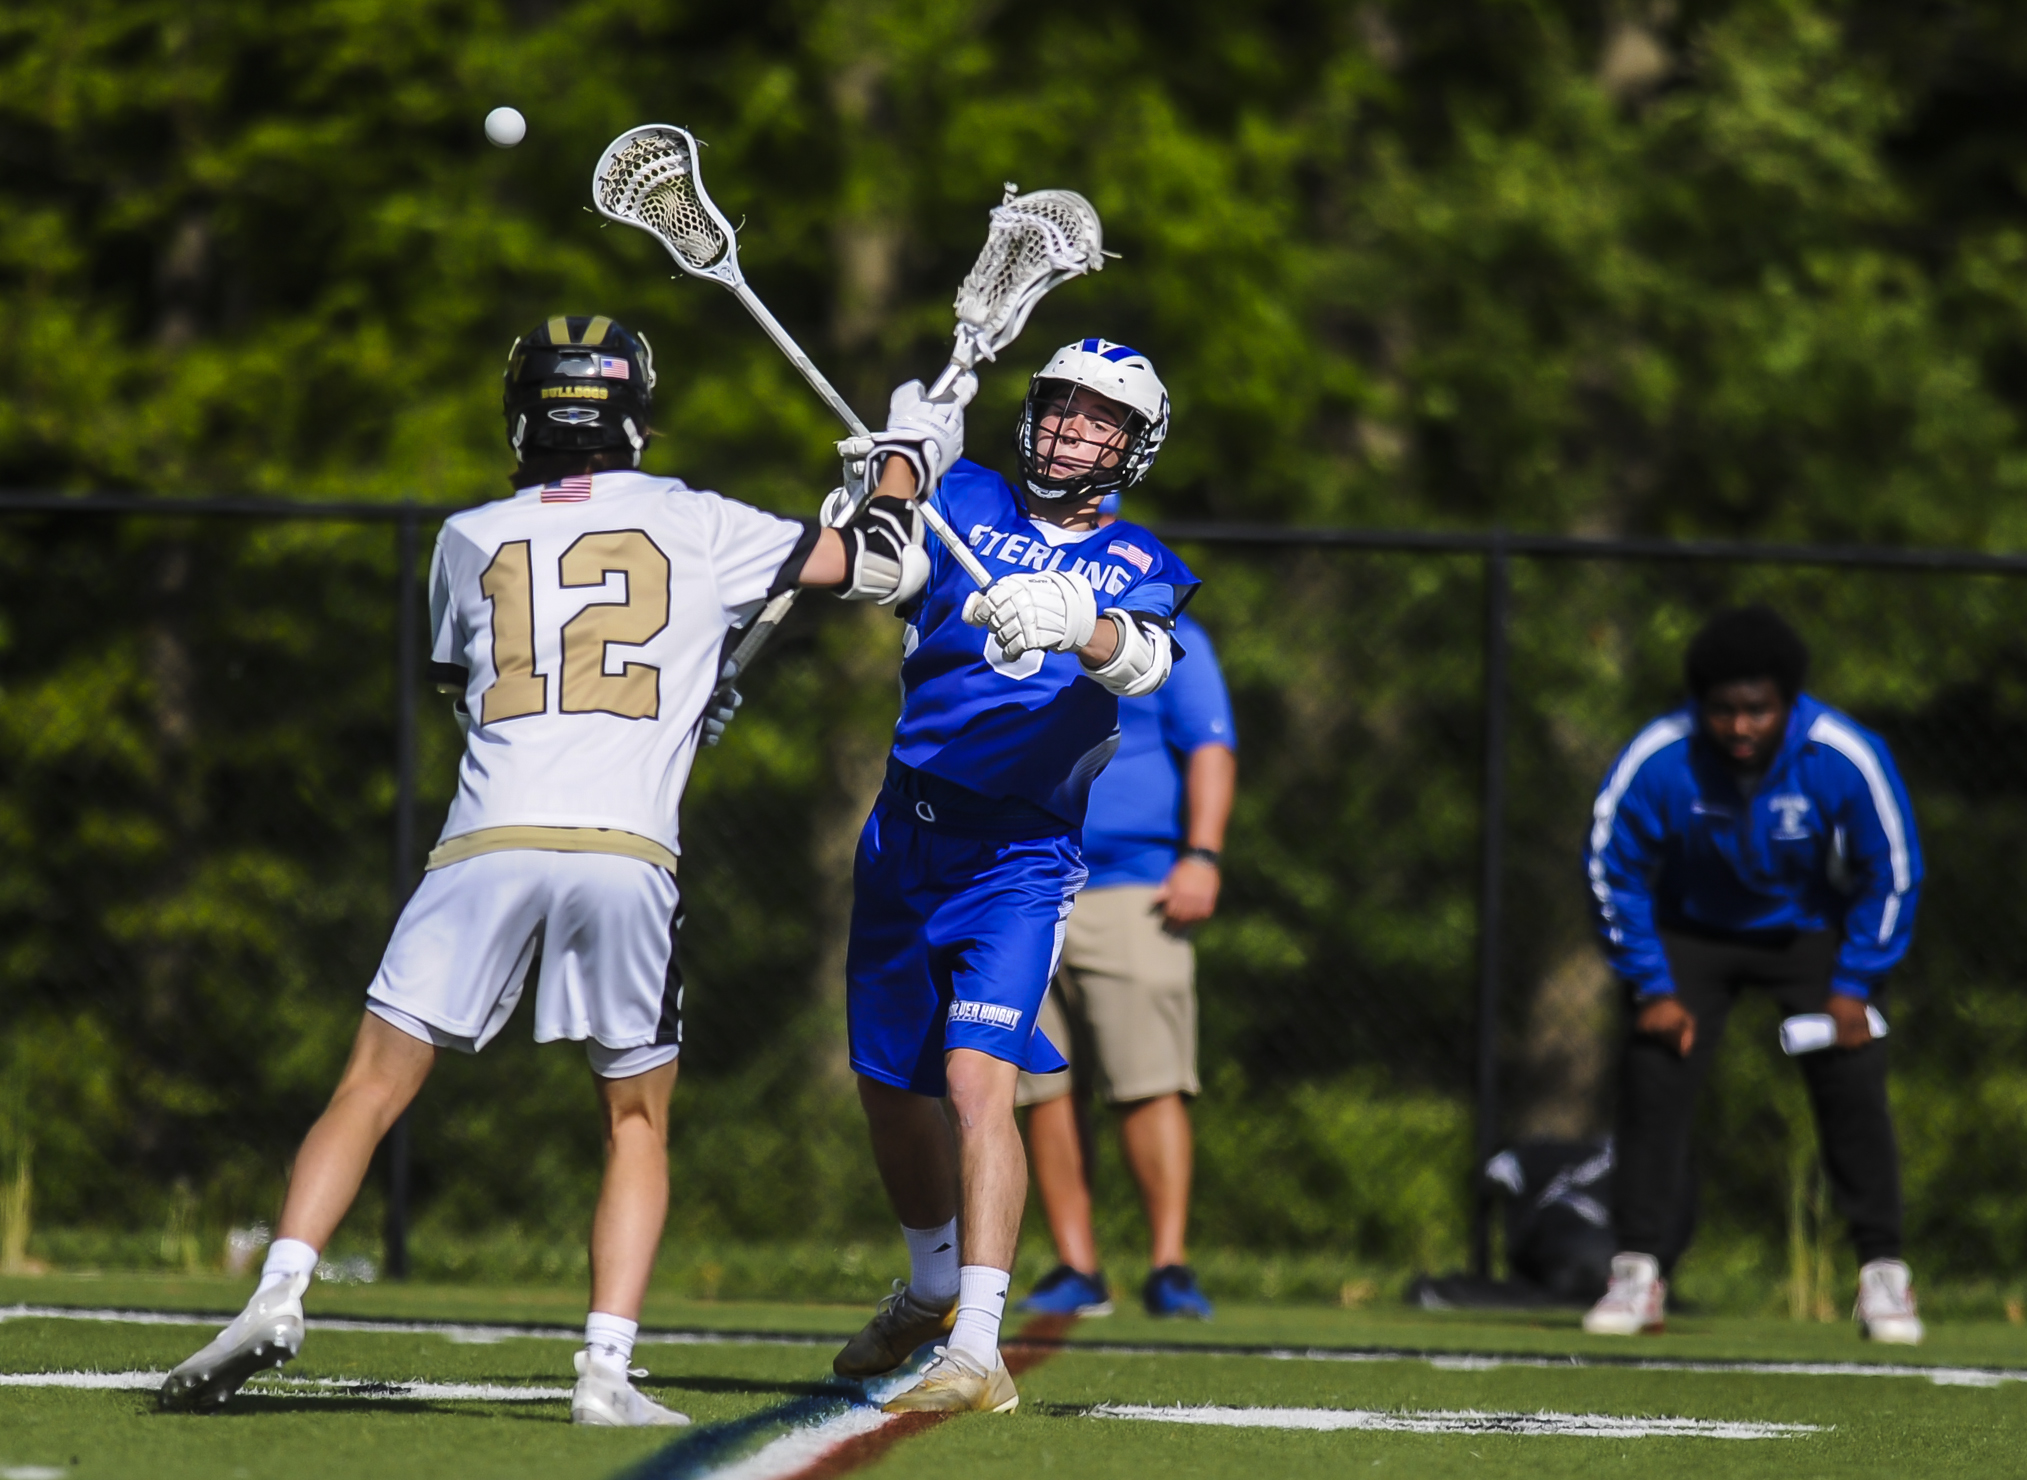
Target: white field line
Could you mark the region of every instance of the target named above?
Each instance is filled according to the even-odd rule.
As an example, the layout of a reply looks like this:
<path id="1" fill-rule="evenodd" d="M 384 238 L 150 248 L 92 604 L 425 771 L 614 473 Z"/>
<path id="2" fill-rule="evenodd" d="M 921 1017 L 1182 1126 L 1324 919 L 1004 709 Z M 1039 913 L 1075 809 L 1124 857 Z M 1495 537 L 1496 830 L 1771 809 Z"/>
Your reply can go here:
<path id="1" fill-rule="evenodd" d="M 876 1408 L 856 1405 L 817 1424 L 779 1436 L 748 1457 L 709 1472 L 709 1480 L 784 1480 L 810 1469 L 847 1441 L 885 1426 L 893 1417 Z"/>
<path id="2" fill-rule="evenodd" d="M 1622 1439 L 1653 1437 L 1684 1437 L 1735 1440 L 1773 1439 L 1826 1431 L 1818 1425 L 1741 1421 L 1720 1421 L 1664 1417 L 1644 1418 L 1597 1414 L 1483 1412 L 1472 1410 L 1401 1412 L 1307 1408 L 1161 1407 L 1107 1404 L 1088 1411 L 1091 1417 L 1230 1427 L 1334 1431 L 1399 1432 L 1425 1434 L 1494 1434 Z"/>
<path id="3" fill-rule="evenodd" d="M 255 1395 L 346 1398 L 394 1401 L 455 1401 L 510 1402 L 568 1401 L 573 1391 L 570 1387 L 522 1386 L 483 1383 L 401 1382 L 320 1379 L 256 1378 L 241 1391 Z M 0 1387 L 151 1391 L 159 1389 L 167 1374 L 161 1372 L 133 1371 L 112 1373 L 80 1372 L 0 1373 Z"/>
<path id="4" fill-rule="evenodd" d="M 511 1339 L 580 1340 L 575 1328 L 556 1326 L 312 1317 L 305 1321 L 307 1329 L 385 1334 L 440 1335 L 457 1344 L 493 1344 Z M 17 1305 L 0 1307 L 0 1324 L 11 1319 L 46 1319 L 91 1321 L 152 1326 L 222 1327 L 231 1316 L 209 1313 Z M 717 1333 L 703 1330 L 643 1331 L 636 1337 L 636 1345 L 737 1345 L 828 1346 L 844 1340 L 843 1336 L 738 1332 Z"/>
<path id="5" fill-rule="evenodd" d="M 1064 1344 L 1063 1351 L 1091 1355 L 1248 1357 L 1266 1360 L 1371 1363 L 1419 1362 L 1446 1371 L 1488 1371 L 1503 1367 L 1531 1369 L 1580 1369 L 1808 1377 L 1916 1378 L 1942 1386 L 1993 1387 L 2027 1380 L 2027 1369 L 1862 1362 L 1790 1362 L 1755 1360 L 1603 1358 L 1574 1354 L 1564 1356 L 1316 1347 L 1269 1347 L 1187 1343 L 1149 1344 L 1080 1341 Z M 486 1344 L 513 1339 L 579 1340 L 574 1328 L 551 1326 L 312 1317 L 305 1323 L 309 1329 L 370 1333 L 440 1335 L 455 1343 Z M 171 1326 L 219 1327 L 225 1319 L 216 1314 L 18 1305 L 0 1306 L 0 1321 L 31 1318 Z M 703 1330 L 643 1330 L 636 1339 L 638 1345 L 830 1347 L 842 1337 L 801 1333 L 715 1332 Z"/>

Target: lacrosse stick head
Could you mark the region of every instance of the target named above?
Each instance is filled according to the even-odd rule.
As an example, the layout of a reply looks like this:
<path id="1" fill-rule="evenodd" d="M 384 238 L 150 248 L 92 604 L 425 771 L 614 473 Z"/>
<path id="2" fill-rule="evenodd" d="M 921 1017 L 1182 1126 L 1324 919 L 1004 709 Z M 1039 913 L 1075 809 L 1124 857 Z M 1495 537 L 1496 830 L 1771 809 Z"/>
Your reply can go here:
<path id="1" fill-rule="evenodd" d="M 644 230 L 661 242 L 684 272 L 730 285 L 742 281 L 736 260 L 736 232 L 706 193 L 700 174 L 697 142 L 686 129 L 662 124 L 648 124 L 624 132 L 606 148 L 595 168 L 592 191 L 595 206 L 604 217 Z"/>
<path id="2" fill-rule="evenodd" d="M 1080 193 L 1063 190 L 1041 190 L 1022 195 L 1009 183 L 1003 202 L 992 210 L 988 240 L 956 296 L 957 347 L 952 359 L 969 370 L 981 359 L 991 360 L 1020 334 L 1039 299 L 1064 280 L 1103 268 L 1102 226 L 1096 210 Z"/>

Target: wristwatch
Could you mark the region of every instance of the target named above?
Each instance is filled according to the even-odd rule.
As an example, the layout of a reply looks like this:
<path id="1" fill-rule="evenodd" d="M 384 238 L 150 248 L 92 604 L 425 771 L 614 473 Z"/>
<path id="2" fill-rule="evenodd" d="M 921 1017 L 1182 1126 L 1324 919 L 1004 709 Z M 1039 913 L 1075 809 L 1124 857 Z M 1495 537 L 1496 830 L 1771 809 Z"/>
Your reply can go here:
<path id="1" fill-rule="evenodd" d="M 1220 852 L 1214 849 L 1192 846 L 1181 848 L 1178 856 L 1180 860 L 1192 859 L 1206 863 L 1215 868 L 1220 865 Z"/>

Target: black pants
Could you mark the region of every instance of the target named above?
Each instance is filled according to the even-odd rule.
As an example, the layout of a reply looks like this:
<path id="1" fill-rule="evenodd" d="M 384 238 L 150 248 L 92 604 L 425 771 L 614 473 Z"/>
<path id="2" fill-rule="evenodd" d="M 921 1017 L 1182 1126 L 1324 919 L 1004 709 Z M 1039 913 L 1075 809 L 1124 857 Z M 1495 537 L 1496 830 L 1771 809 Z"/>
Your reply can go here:
<path id="1" fill-rule="evenodd" d="M 1840 941 L 1830 932 L 1810 932 L 1769 940 L 1712 937 L 1666 932 L 1661 936 L 1680 1001 L 1696 1017 L 1695 1046 L 1686 1060 L 1668 1042 L 1639 1034 L 1629 1035 L 1620 1081 L 1613 1211 L 1621 1250 L 1653 1254 L 1668 1271 L 1683 1252 L 1694 1224 L 1695 1185 L 1691 1159 L 1691 1131 L 1696 1099 L 1718 1048 L 1730 1009 L 1742 989 L 1769 989 L 1786 1014 L 1823 1011 Z M 1861 1262 L 1901 1255 L 1902 1219 L 1898 1153 L 1887 1101 L 1887 1044 L 1876 1040 L 1854 1050 L 1832 1048 L 1796 1057 L 1810 1098 L 1835 1207 L 1849 1224 Z"/>

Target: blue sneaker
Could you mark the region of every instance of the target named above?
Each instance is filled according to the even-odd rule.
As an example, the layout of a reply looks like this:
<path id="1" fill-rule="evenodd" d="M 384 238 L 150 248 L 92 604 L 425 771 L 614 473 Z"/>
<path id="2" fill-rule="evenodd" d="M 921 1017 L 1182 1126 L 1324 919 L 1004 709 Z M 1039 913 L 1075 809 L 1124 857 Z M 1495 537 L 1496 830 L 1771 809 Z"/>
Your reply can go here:
<path id="1" fill-rule="evenodd" d="M 1094 1317 L 1110 1315 L 1114 1309 L 1102 1273 L 1086 1275 L 1066 1265 L 1059 1265 L 1042 1279 L 1035 1288 L 1016 1308 L 1029 1313 Z"/>
<path id="2" fill-rule="evenodd" d="M 1148 1314 L 1159 1317 L 1210 1320 L 1214 1308 L 1202 1292 L 1192 1268 L 1178 1264 L 1161 1267 L 1151 1271 L 1143 1288 L 1143 1301 Z"/>

